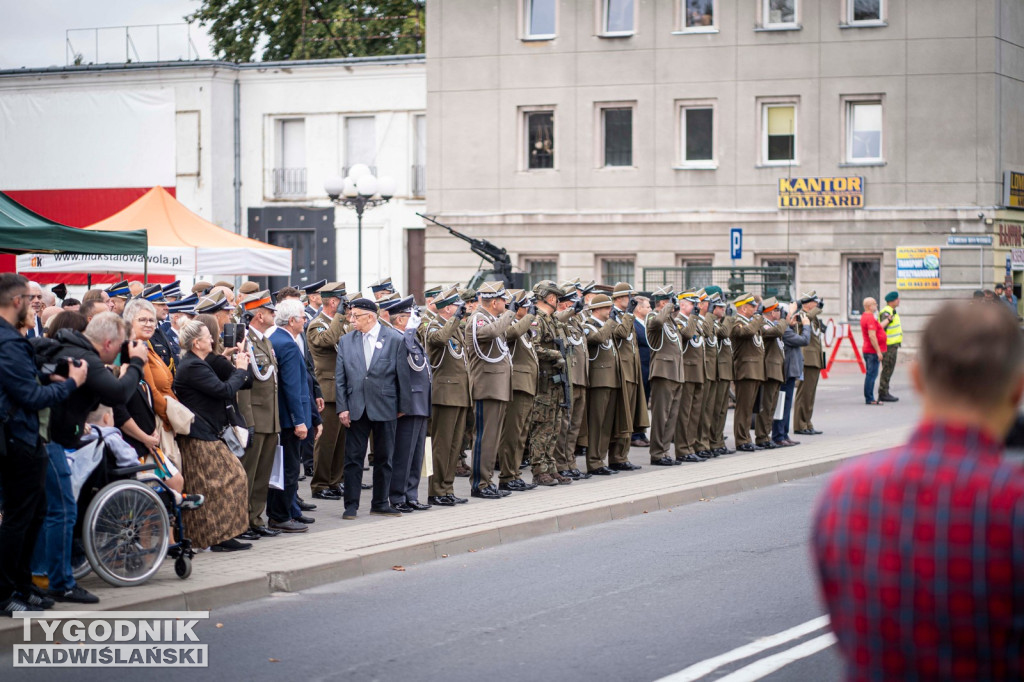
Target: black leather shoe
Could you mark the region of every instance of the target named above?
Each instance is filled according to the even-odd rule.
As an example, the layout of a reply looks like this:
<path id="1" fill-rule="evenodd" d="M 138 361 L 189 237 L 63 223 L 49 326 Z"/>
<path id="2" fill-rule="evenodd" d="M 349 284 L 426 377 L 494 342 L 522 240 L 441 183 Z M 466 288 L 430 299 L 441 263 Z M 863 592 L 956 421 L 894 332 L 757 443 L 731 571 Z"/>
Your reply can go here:
<path id="1" fill-rule="evenodd" d="M 505 491 L 514 492 L 523 491 L 520 487 L 516 485 L 516 481 L 514 479 L 513 481 L 500 483 L 498 487 L 499 491 Z"/>
<path id="2" fill-rule="evenodd" d="M 808 435 L 819 435 L 823 434 L 823 432 L 819 430 L 811 429 L 810 430 Z"/>
<path id="3" fill-rule="evenodd" d="M 673 460 L 669 456 L 664 456 L 656 460 L 651 460 L 651 465 L 660 466 L 673 466 L 674 464 Z"/>
<path id="4" fill-rule="evenodd" d="M 563 470 L 558 472 L 561 476 L 569 478 L 575 480 L 579 480 L 578 476 L 570 470 Z"/>
<path id="5" fill-rule="evenodd" d="M 632 462 L 626 461 L 627 462 L 613 463 L 609 464 L 607 467 L 615 471 L 628 471 L 639 470 L 643 468 L 639 465 L 633 464 Z"/>
<path id="6" fill-rule="evenodd" d="M 307 479 L 307 476 L 304 474 L 298 477 L 297 481 L 303 481 Z"/>
<path id="7" fill-rule="evenodd" d="M 813 435 L 810 429 L 801 429 L 799 430 L 795 430 L 794 433 L 801 435 Z"/>
<path id="8" fill-rule="evenodd" d="M 592 477 L 592 475 L 588 473 L 580 471 L 579 469 L 572 469 L 571 472 L 576 478 L 578 480 L 584 480 L 588 479 Z"/>
<path id="9" fill-rule="evenodd" d="M 362 483 L 361 485 L 361 489 L 364 490 L 368 490 L 372 489 L 372 484 Z"/>
<path id="10" fill-rule="evenodd" d="M 394 517 L 399 517 L 403 514 L 397 509 L 391 506 L 375 509 L 371 508 L 370 514 L 373 515 L 385 516 Z"/>
<path id="11" fill-rule="evenodd" d="M 281 531 L 276 529 L 270 528 L 266 526 L 260 526 L 258 527 L 251 527 L 250 530 L 258 534 L 263 537 L 275 537 L 281 534 Z"/>
<path id="12" fill-rule="evenodd" d="M 340 497 L 344 496 L 344 485 L 338 485 L 328 489 L 330 490 Z"/>
<path id="13" fill-rule="evenodd" d="M 260 540 L 263 536 L 256 531 L 250 528 L 250 529 L 241 534 L 237 536 L 237 539 L 241 540 L 250 541 Z"/>
<path id="14" fill-rule="evenodd" d="M 678 462 L 682 462 L 697 463 L 706 461 L 705 459 L 693 453 L 688 453 L 682 457 L 675 460 Z"/>
<path id="15" fill-rule="evenodd" d="M 342 499 L 342 496 L 338 494 L 332 489 L 328 488 L 323 490 L 317 491 L 312 494 L 313 498 L 324 500 L 337 501 Z"/>
<path id="16" fill-rule="evenodd" d="M 410 500 L 406 502 L 407 506 L 408 506 L 415 510 L 422 511 L 427 510 L 431 508 L 431 504 L 424 504 L 416 500 Z"/>
<path id="17" fill-rule="evenodd" d="M 500 499 L 504 496 L 499 493 L 506 491 L 499 491 L 491 488 L 490 486 L 485 488 L 474 488 L 471 492 L 471 497 L 475 497 L 485 499 Z"/>
<path id="18" fill-rule="evenodd" d="M 317 505 L 312 503 L 308 503 L 300 498 L 297 502 L 299 509 L 304 512 L 313 511 L 317 509 Z"/>
<path id="19" fill-rule="evenodd" d="M 311 465 L 305 465 L 304 468 L 304 472 L 305 476 L 310 477 L 314 476 L 313 475 L 313 468 L 315 468 Z"/>
<path id="20" fill-rule="evenodd" d="M 771 441 L 763 441 L 765 442 L 755 443 L 755 447 L 762 449 L 776 449 L 778 446 Z"/>
<path id="21" fill-rule="evenodd" d="M 498 493 L 502 497 L 506 497 L 512 494 L 508 491 L 504 491 L 500 490 L 496 486 L 492 484 L 489 488 L 494 492 Z"/>
<path id="22" fill-rule="evenodd" d="M 455 506 L 455 501 L 448 496 L 429 496 L 428 501 L 431 505 L 436 506 Z"/>
<path id="23" fill-rule="evenodd" d="M 529 469 L 532 465 L 531 461 L 529 457 L 524 457 L 521 462 L 520 466 L 520 470 Z"/>
<path id="24" fill-rule="evenodd" d="M 709 459 L 713 458 L 717 456 L 710 450 L 703 450 L 696 453 L 699 457 L 701 457 L 705 459 Z"/>
<path id="25" fill-rule="evenodd" d="M 889 394 L 879 396 L 879 401 L 884 402 L 898 402 L 899 398 L 890 394 Z"/>
<path id="26" fill-rule="evenodd" d="M 300 515 L 292 520 L 308 525 L 315 523 L 315 519 L 311 517 Z"/>
<path id="27" fill-rule="evenodd" d="M 411 513 L 415 511 L 414 508 L 405 503 L 394 503 L 390 506 L 400 512 L 405 513 Z"/>
<path id="28" fill-rule="evenodd" d="M 747 443 L 742 445 L 737 446 L 737 451 L 744 452 L 754 452 L 758 449 L 751 443 Z"/>
<path id="29" fill-rule="evenodd" d="M 522 479 L 517 479 L 518 484 L 520 484 L 520 491 L 527 491 L 535 489 L 539 486 L 531 482 L 528 482 Z"/>
<path id="30" fill-rule="evenodd" d="M 456 504 L 464 504 L 468 502 L 468 498 L 461 498 L 456 496 L 452 494 L 445 496 Z"/>
<path id="31" fill-rule="evenodd" d="M 606 476 L 614 475 L 612 474 L 616 473 L 607 467 L 603 466 L 595 469 L 589 470 L 587 472 L 593 475 Z"/>

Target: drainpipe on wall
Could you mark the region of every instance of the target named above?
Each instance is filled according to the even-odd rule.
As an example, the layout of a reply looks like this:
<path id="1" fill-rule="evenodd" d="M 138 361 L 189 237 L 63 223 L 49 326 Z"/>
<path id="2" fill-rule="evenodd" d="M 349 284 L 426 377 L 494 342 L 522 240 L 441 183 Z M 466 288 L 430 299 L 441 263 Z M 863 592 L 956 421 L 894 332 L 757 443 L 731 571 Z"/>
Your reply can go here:
<path id="1" fill-rule="evenodd" d="M 233 84 L 233 130 L 234 162 L 234 178 L 233 182 L 234 194 L 234 233 L 241 235 L 241 188 L 240 137 L 240 85 L 237 73 Z M 235 291 L 240 287 L 241 277 L 236 274 L 235 281 Z"/>

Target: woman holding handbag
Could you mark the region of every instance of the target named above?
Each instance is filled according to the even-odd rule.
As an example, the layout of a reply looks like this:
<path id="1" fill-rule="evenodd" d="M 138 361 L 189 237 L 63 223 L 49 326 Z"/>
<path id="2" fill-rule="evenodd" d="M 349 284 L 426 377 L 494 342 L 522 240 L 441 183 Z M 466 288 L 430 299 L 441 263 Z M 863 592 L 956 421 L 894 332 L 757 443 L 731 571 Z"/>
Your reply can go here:
<path id="1" fill-rule="evenodd" d="M 188 520 L 188 535 L 197 547 L 210 546 L 213 551 L 237 551 L 251 548 L 251 544 L 238 541 L 236 537 L 248 530 L 248 490 L 246 472 L 220 436 L 230 425 L 228 408 L 233 402 L 235 394 L 251 380 L 248 355 L 242 349 L 235 353 L 232 373 L 223 381 L 207 360 L 214 350 L 214 339 L 206 325 L 198 321 L 186 323 L 180 333 L 181 360 L 173 382 L 173 390 L 183 404 L 196 415 L 190 434 L 179 438 L 185 484 L 190 493 L 204 494 L 206 498 L 204 505 L 190 514 Z"/>

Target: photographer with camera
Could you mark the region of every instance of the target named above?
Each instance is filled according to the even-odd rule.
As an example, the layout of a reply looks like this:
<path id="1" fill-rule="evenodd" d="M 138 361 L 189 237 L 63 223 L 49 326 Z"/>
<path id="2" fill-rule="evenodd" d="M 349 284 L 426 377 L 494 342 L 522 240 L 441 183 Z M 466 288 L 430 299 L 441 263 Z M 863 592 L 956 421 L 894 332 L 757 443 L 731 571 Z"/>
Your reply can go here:
<path id="1" fill-rule="evenodd" d="M 38 411 L 64 403 L 73 392 L 86 382 L 87 369 L 83 363 L 61 362 L 67 376 L 51 375 L 47 386 L 40 383 L 45 379 L 36 368 L 33 349 L 28 340 L 18 331 L 28 320 L 30 302 L 26 278 L 12 273 L 2 273 L 0 277 L 0 425 L 3 429 L 3 438 L 0 442 L 0 478 L 4 486 L 4 518 L 0 528 L 0 614 L 9 615 L 16 611 L 37 611 L 54 603 L 31 584 L 30 563 L 46 511 L 48 452 L 40 435 Z"/>
<path id="2" fill-rule="evenodd" d="M 785 356 L 783 369 L 784 383 L 782 384 L 780 400 L 784 400 L 782 419 L 773 420 L 771 439 L 777 445 L 790 446 L 800 444 L 789 437 L 790 420 L 796 381 L 803 375 L 804 369 L 803 348 L 809 344 L 811 334 L 810 319 L 797 303 L 793 301 L 790 305 L 788 317 L 789 325 L 783 335 L 784 352 Z"/>

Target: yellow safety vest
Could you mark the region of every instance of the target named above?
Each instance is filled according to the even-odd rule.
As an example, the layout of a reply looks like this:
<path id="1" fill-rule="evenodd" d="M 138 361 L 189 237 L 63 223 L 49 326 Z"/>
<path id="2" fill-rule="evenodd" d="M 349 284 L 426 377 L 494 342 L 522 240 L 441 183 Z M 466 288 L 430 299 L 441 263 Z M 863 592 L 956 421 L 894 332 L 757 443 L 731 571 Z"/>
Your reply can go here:
<path id="1" fill-rule="evenodd" d="M 887 345 L 897 344 L 902 342 L 902 331 L 900 318 L 898 312 L 893 308 L 887 305 L 882 310 L 882 315 L 887 313 L 893 317 L 886 329 L 887 339 Z"/>

